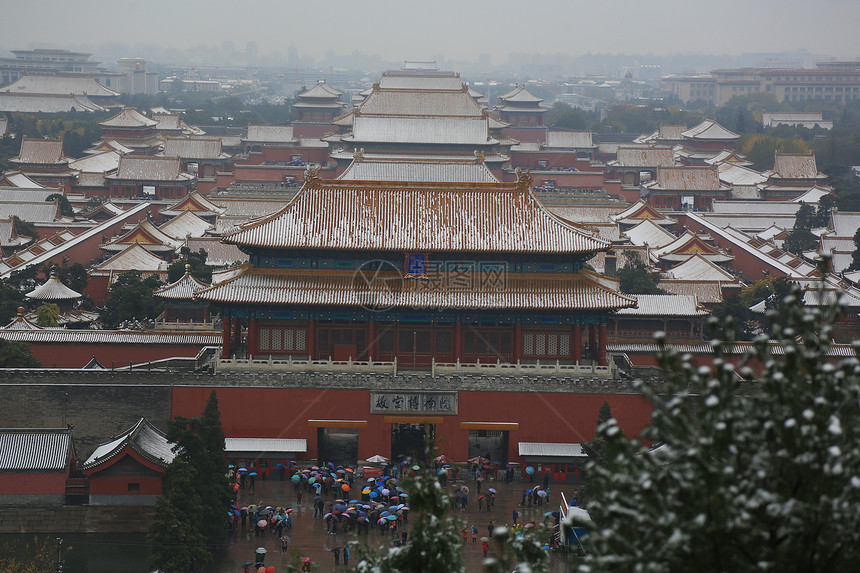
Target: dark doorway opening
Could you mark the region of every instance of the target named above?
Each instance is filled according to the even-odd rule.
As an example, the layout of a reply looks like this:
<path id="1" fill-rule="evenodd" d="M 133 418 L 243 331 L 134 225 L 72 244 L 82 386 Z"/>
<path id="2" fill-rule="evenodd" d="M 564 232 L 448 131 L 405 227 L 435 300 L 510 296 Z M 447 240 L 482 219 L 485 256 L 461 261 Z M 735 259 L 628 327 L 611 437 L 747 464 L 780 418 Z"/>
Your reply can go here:
<path id="1" fill-rule="evenodd" d="M 505 468 L 508 461 L 509 432 L 505 430 L 469 430 L 468 445 L 468 457 L 470 458 L 481 456 L 499 464 L 492 464 L 496 468 Z"/>
<path id="2" fill-rule="evenodd" d="M 320 463 L 327 462 L 331 462 L 337 465 L 356 465 L 358 456 L 358 429 L 336 428 L 318 428 L 318 460 Z"/>
<path id="3" fill-rule="evenodd" d="M 424 459 L 425 451 L 431 451 L 435 445 L 435 424 L 415 423 L 396 423 L 392 425 L 391 444 L 391 460 L 399 460 L 408 456 L 414 459 Z"/>

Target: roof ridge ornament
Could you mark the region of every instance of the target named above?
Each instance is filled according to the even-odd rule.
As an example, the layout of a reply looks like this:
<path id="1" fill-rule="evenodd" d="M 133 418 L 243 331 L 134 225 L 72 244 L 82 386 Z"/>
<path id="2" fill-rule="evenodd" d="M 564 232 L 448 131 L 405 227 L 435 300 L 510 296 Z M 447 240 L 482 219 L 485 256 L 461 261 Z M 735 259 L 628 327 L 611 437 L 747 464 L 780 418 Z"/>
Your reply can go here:
<path id="1" fill-rule="evenodd" d="M 476 159 L 475 162 L 476 164 L 480 165 L 485 163 L 485 158 L 486 156 L 484 151 L 482 150 L 474 150 L 474 155 Z"/>
<path id="2" fill-rule="evenodd" d="M 320 175 L 320 165 L 315 164 L 311 164 L 306 168 L 304 176 L 305 182 L 305 186 L 310 187 L 317 187 L 321 186 L 322 182 Z"/>
<path id="3" fill-rule="evenodd" d="M 523 171 L 522 168 L 516 168 L 515 172 L 517 176 L 517 188 L 524 191 L 530 189 L 532 185 L 532 177 L 530 173 L 530 169 Z"/>

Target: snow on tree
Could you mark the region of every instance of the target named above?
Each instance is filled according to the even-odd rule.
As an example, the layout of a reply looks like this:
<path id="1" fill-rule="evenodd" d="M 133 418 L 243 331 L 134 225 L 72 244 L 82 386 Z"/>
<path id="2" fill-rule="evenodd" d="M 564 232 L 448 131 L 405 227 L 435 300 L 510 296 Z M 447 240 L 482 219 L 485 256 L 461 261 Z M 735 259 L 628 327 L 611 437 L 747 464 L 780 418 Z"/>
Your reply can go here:
<path id="1" fill-rule="evenodd" d="M 652 425 L 643 432 L 643 441 L 624 437 L 613 418 L 598 429 L 608 448 L 604 464 L 589 464 L 594 498 L 587 508 L 595 524 L 589 536 L 591 551 L 579 567 L 580 572 L 767 571 L 860 571 L 860 425 L 860 366 L 856 357 L 860 343 L 855 343 L 853 356 L 838 358 L 831 351 L 831 325 L 839 315 L 839 307 L 804 307 L 801 292 L 795 287 L 778 312 L 770 310 L 771 336 L 760 336 L 741 364 L 730 363 L 723 353 L 733 340 L 731 320 L 722 326 L 723 339 L 713 341 L 713 366 L 696 366 L 689 357 L 680 357 L 663 344 L 660 359 L 666 378 L 659 384 L 638 383 L 640 391 L 653 405 Z"/>

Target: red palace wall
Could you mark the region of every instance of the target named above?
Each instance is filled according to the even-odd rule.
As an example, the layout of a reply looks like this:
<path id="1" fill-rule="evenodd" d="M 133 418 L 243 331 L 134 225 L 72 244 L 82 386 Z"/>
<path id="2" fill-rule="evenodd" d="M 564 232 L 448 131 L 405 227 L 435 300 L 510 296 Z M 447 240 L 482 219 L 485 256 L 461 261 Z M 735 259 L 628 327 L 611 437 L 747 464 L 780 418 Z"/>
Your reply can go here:
<path id="1" fill-rule="evenodd" d="M 0 472 L 0 495 L 64 495 L 66 480 L 69 474 L 62 472 Z"/>
<path id="2" fill-rule="evenodd" d="M 461 429 L 461 422 L 517 423 L 519 428 L 509 432 L 508 460 L 518 460 L 518 442 L 543 442 L 580 443 L 593 439 L 599 407 L 607 400 L 622 429 L 630 436 L 638 435 L 650 421 L 651 407 L 645 400 L 636 395 L 509 392 L 474 392 L 460 391 L 458 399 L 458 415 L 438 416 L 436 426 L 436 445 L 454 461 L 465 461 L 468 457 L 468 429 Z M 308 420 L 359 420 L 368 422 L 358 432 L 358 459 L 365 459 L 376 454 L 391 455 L 391 416 L 370 413 L 370 390 L 332 390 L 244 387 L 240 388 L 217 388 L 222 423 L 226 437 L 306 438 L 308 448 L 302 459 L 315 459 L 317 454 L 317 427 L 309 427 Z M 202 387 L 173 387 L 171 417 L 201 415 L 212 388 Z M 421 422 L 421 416 L 403 416 L 399 421 Z"/>
<path id="3" fill-rule="evenodd" d="M 29 347 L 33 356 L 39 360 L 44 368 L 82 368 L 95 356 L 98 361 L 108 369 L 113 368 L 127 367 L 130 362 L 134 364 L 173 357 L 195 357 L 201 349 L 203 345 L 177 345 L 122 344 L 50 343 L 28 343 Z"/>
<path id="4" fill-rule="evenodd" d="M 99 471 L 84 472 L 88 474 L 89 491 L 90 495 L 161 495 L 164 469 L 151 463 L 129 448 L 124 456 L 106 466 Z M 129 484 L 139 484 L 139 491 L 129 492 Z M 122 475 L 112 475 L 111 469 L 118 465 L 123 468 L 114 473 Z"/>

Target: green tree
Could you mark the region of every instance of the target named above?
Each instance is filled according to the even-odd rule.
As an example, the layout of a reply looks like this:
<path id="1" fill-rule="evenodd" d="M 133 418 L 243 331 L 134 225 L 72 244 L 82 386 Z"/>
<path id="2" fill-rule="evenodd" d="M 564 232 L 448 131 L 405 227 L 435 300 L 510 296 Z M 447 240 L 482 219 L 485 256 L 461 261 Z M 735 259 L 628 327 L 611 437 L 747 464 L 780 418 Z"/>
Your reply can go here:
<path id="1" fill-rule="evenodd" d="M 191 252 L 188 247 L 182 247 L 180 253 L 182 256 L 168 267 L 168 283 L 172 283 L 180 279 L 186 272 L 186 264 L 190 266 L 191 275 L 195 278 L 206 283 L 211 283 L 211 279 L 214 268 L 206 264 L 208 254 L 205 250 L 201 249 L 196 253 Z"/>
<path id="2" fill-rule="evenodd" d="M 794 229 L 810 230 L 815 226 L 816 220 L 816 213 L 815 209 L 812 205 L 802 202 L 796 213 L 795 218 Z"/>
<path id="3" fill-rule="evenodd" d="M 122 274 L 110 288 L 109 297 L 105 303 L 105 309 L 100 318 L 104 325 L 110 328 L 115 328 L 122 322 L 134 319 L 140 320 L 149 319 L 154 319 L 162 312 L 163 302 L 159 299 L 153 296 L 153 291 L 162 285 L 159 277 L 152 275 L 143 280 L 140 271 L 130 271 Z"/>
<path id="4" fill-rule="evenodd" d="M 741 147 L 742 151 L 753 164 L 753 168 L 757 170 L 762 171 L 772 168 L 776 151 L 784 153 L 808 153 L 808 148 L 804 142 L 798 139 L 782 139 L 767 135 L 756 135 L 746 138 Z"/>
<path id="5" fill-rule="evenodd" d="M 662 343 L 659 358 L 665 379 L 655 387 L 638 381 L 637 388 L 652 405 L 652 423 L 637 440 L 624 437 L 614 420 L 600 427 L 608 446 L 607 465 L 590 465 L 595 499 L 587 506 L 595 525 L 589 537 L 595 548 L 579 571 L 684 571 L 713 572 L 736 571 L 854 571 L 860 568 L 860 429 L 852 421 L 860 417 L 860 375 L 855 357 L 836 361 L 828 356 L 833 332 L 832 325 L 842 310 L 838 307 L 806 307 L 801 302 L 802 292 L 796 286 L 779 311 L 770 311 L 771 331 L 756 338 L 748 355 L 736 366 L 724 354 L 734 341 L 729 331 L 713 341 L 714 356 L 712 366 L 697 365 Z M 645 443 L 660 444 L 654 450 Z M 745 379 L 739 383 L 736 371 Z"/>
<path id="6" fill-rule="evenodd" d="M 625 252 L 626 264 L 615 273 L 619 279 L 619 288 L 622 293 L 633 294 L 665 294 L 666 292 L 658 286 L 660 275 L 658 272 L 651 272 L 645 264 L 640 259 L 630 252 Z"/>
<path id="7" fill-rule="evenodd" d="M 800 256 L 805 251 L 814 250 L 818 245 L 819 240 L 812 232 L 806 229 L 795 229 L 787 236 L 783 244 L 783 249 L 796 255 Z"/>
<path id="8" fill-rule="evenodd" d="M 73 208 L 71 204 L 65 196 L 65 195 L 59 193 L 55 193 L 50 195 L 46 198 L 46 202 L 58 201 L 61 215 L 68 217 L 74 217 L 75 213 Z"/>
<path id="9" fill-rule="evenodd" d="M 33 357 L 28 346 L 24 342 L 11 341 L 4 339 L 0 339 L 0 367 L 5 368 L 41 368 L 40 361 Z"/>
<path id="10" fill-rule="evenodd" d="M 60 309 L 58 305 L 53 303 L 46 303 L 38 307 L 37 312 L 37 325 L 44 327 L 55 327 L 59 325 Z"/>
<path id="11" fill-rule="evenodd" d="M 544 123 L 550 127 L 562 129 L 581 130 L 585 130 L 590 129 L 595 122 L 595 117 L 591 114 L 582 110 L 575 108 L 564 102 L 556 102 L 549 111 L 545 114 Z"/>
<path id="12" fill-rule="evenodd" d="M 83 293 L 88 285 L 88 278 L 89 276 L 85 267 L 79 263 L 75 263 L 67 267 L 58 267 L 57 270 L 58 277 L 65 285 L 79 293 Z"/>
<path id="13" fill-rule="evenodd" d="M 13 216 L 15 227 L 15 232 L 20 235 L 33 238 L 34 241 L 39 239 L 40 236 L 33 223 L 25 221 L 16 216 Z"/>
<path id="14" fill-rule="evenodd" d="M 484 569 L 486 573 L 547 573 L 550 557 L 548 551 L 544 549 L 541 537 L 548 535 L 542 523 L 537 528 L 527 529 L 521 536 L 517 536 L 507 527 L 499 527 L 494 531 L 493 540 L 497 550 L 484 561 Z"/>
<path id="15" fill-rule="evenodd" d="M 202 416 L 193 418 L 177 417 L 169 424 L 168 439 L 177 444 L 177 455 L 190 464 L 195 473 L 194 488 L 202 505 L 202 517 L 197 527 L 213 551 L 222 543 L 226 533 L 226 511 L 231 502 L 232 496 L 226 476 L 228 467 L 225 455 L 225 440 L 221 424 L 217 396 L 214 389 L 210 395 Z"/>
<path id="16" fill-rule="evenodd" d="M 855 233 L 853 237 L 853 241 L 855 245 L 855 249 L 852 255 L 852 262 L 848 269 L 851 271 L 856 270 L 860 270 L 860 228 Z"/>
<path id="17" fill-rule="evenodd" d="M 43 538 L 35 537 L 31 540 L 20 539 L 14 542 L 10 541 L 0 544 L 0 573 L 43 573 L 56 570 L 57 548 L 57 541 L 53 538 Z M 62 554 L 65 555 L 72 550 L 72 546 L 62 546 Z"/>
<path id="18" fill-rule="evenodd" d="M 199 473 L 184 459 L 177 457 L 168 467 L 165 473 L 163 491 L 156 501 L 152 523 L 149 530 L 148 539 L 151 545 L 149 560 L 150 569 L 163 571 L 167 573 L 185 573 L 212 562 L 212 554 L 207 550 L 206 537 L 201 533 L 199 525 L 206 516 L 203 502 L 194 484 Z"/>

